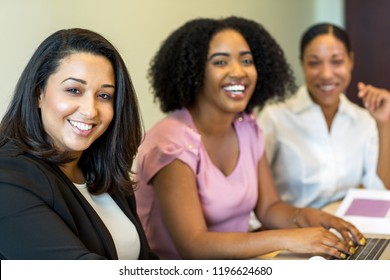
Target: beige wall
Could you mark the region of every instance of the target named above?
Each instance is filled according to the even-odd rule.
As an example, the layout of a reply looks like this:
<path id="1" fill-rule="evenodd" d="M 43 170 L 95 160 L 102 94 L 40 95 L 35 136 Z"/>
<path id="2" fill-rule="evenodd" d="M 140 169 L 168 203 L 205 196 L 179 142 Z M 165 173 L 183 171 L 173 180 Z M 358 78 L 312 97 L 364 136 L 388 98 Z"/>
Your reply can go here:
<path id="1" fill-rule="evenodd" d="M 169 33 L 187 20 L 197 17 L 222 17 L 232 15 L 243 16 L 258 21 L 266 27 L 281 45 L 294 69 L 299 84 L 302 80 L 298 58 L 298 44 L 300 35 L 310 24 L 320 21 L 330 21 L 344 26 L 343 12 L 343 0 L 186 0 L 4 0 L 0 0 L 0 117 L 3 116 L 18 78 L 28 60 L 40 42 L 49 35 L 59 29 L 74 27 L 88 28 L 100 33 L 112 42 L 118 49 L 126 62 L 131 74 L 138 96 L 145 125 L 147 129 L 163 116 L 160 112 L 158 107 L 153 101 L 146 78 L 149 61 L 159 46 L 161 42 Z"/>

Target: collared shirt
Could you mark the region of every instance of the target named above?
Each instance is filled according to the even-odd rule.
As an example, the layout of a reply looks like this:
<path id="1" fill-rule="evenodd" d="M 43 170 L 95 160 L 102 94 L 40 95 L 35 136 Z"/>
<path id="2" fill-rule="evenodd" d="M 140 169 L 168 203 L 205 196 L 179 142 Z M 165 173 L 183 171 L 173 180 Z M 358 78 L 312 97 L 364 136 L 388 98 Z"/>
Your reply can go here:
<path id="1" fill-rule="evenodd" d="M 299 207 L 313 207 L 320 208 L 345 196 L 348 189 L 357 187 L 361 185 L 368 188 L 384 189 L 384 185 L 376 173 L 378 154 L 378 133 L 375 121 L 367 111 L 349 101 L 344 94 L 340 94 L 340 104 L 329 132 L 323 113 L 319 105 L 313 102 L 305 86 L 301 86 L 297 93 L 284 102 L 266 106 L 259 115 L 258 120 L 266 139 L 266 152 L 273 174 L 277 188 L 283 200 Z"/>

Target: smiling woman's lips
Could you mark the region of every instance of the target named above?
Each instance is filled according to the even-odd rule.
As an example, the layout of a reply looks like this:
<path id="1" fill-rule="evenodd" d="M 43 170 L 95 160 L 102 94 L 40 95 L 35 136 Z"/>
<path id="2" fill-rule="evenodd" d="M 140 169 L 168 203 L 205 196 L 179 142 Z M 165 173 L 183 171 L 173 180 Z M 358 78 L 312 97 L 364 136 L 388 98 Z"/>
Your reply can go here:
<path id="1" fill-rule="evenodd" d="M 229 97 L 233 99 L 241 99 L 245 98 L 245 94 L 244 91 L 230 91 L 224 90 L 225 94 Z"/>
<path id="2" fill-rule="evenodd" d="M 223 87 L 223 89 L 228 96 L 235 99 L 240 99 L 245 97 L 245 94 L 246 86 L 242 84 L 231 84 Z"/>
<path id="3" fill-rule="evenodd" d="M 234 92 L 241 92 L 245 91 L 245 87 L 244 85 L 240 85 L 234 84 L 236 85 L 231 85 L 225 86 L 223 87 L 225 91 Z"/>
<path id="4" fill-rule="evenodd" d="M 330 84 L 332 85 L 320 85 L 319 88 L 320 90 L 325 91 L 330 91 L 334 90 L 337 86 L 334 84 Z"/>
<path id="5" fill-rule="evenodd" d="M 70 120 L 68 121 L 73 130 L 77 135 L 85 137 L 90 135 L 94 126 L 94 125 Z"/>
<path id="6" fill-rule="evenodd" d="M 78 128 L 78 129 L 83 131 L 87 131 L 91 130 L 93 126 L 92 124 L 88 124 L 84 123 L 71 120 L 69 120 L 69 123 L 74 127 Z"/>

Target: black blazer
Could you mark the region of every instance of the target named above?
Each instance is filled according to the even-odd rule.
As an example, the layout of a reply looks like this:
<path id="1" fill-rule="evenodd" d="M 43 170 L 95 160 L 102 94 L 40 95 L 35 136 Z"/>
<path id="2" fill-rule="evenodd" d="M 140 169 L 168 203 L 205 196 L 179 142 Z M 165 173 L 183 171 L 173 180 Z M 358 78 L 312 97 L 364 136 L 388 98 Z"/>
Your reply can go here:
<path id="1" fill-rule="evenodd" d="M 112 237 L 100 218 L 74 185 L 56 165 L 50 164 L 31 155 L 26 154 L 19 150 L 12 142 L 8 143 L 0 148 L 0 259 L 118 259 L 114 243 Z M 136 204 L 134 196 L 126 197 L 115 193 L 112 198 L 136 227 L 141 243 L 139 259 L 157 258 L 150 250 L 143 230 L 136 212 Z"/>

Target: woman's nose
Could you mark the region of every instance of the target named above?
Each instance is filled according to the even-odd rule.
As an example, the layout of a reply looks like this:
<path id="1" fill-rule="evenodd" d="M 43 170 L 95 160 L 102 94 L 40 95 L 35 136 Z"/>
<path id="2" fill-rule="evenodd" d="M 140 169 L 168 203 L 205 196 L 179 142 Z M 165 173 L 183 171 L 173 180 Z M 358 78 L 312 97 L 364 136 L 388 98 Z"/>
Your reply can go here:
<path id="1" fill-rule="evenodd" d="M 233 64 L 232 62 L 231 72 L 231 76 L 234 77 L 242 77 L 246 75 L 246 73 L 244 67 L 238 62 L 234 62 Z"/>
<path id="2" fill-rule="evenodd" d="M 89 119 L 93 119 L 97 114 L 96 101 L 94 97 L 95 96 L 85 95 L 80 101 L 81 103 L 79 107 L 79 112 L 83 115 Z"/>
<path id="3" fill-rule="evenodd" d="M 322 65 L 320 73 L 322 78 L 327 78 L 331 77 L 333 73 L 332 68 L 331 66 L 325 63 L 325 64 Z"/>

